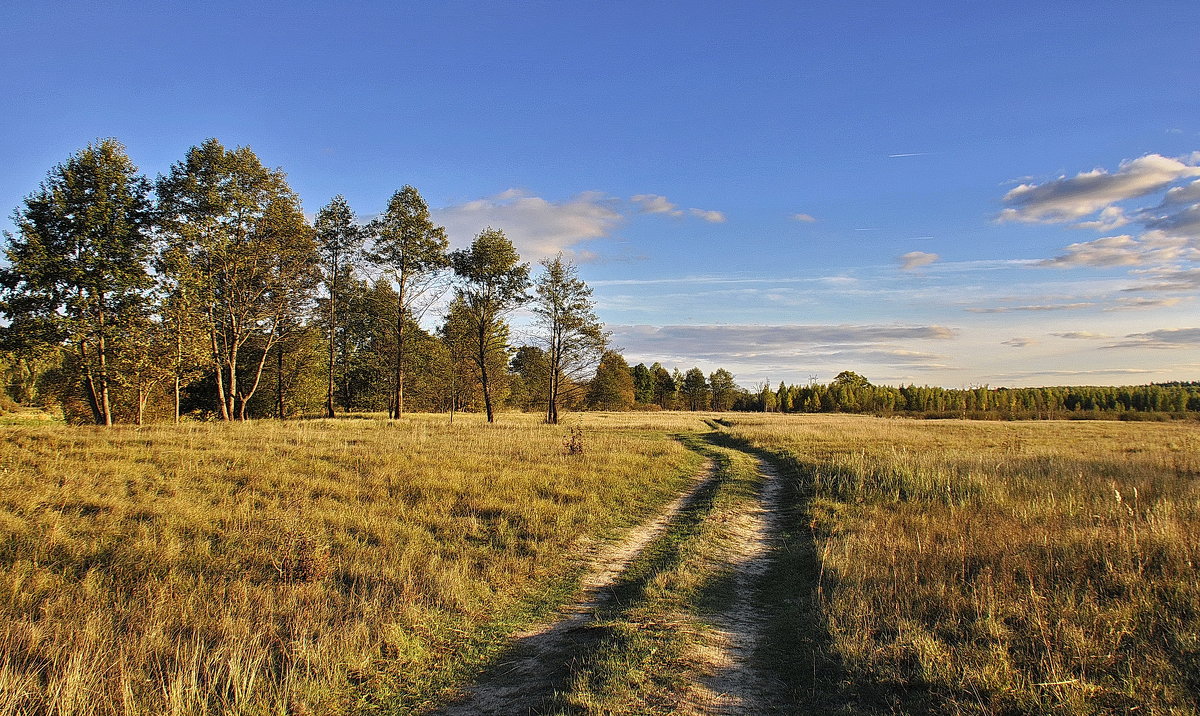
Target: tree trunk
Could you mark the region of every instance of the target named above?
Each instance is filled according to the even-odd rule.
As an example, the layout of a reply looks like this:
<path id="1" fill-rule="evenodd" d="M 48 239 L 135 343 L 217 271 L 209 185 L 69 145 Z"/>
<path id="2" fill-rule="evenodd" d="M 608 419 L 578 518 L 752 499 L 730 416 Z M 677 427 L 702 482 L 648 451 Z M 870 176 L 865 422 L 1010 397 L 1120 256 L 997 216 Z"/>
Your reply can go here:
<path id="1" fill-rule="evenodd" d="M 285 420 L 285 404 L 283 386 L 283 343 L 277 345 L 277 378 L 276 382 L 277 416 L 279 420 Z"/>
<path id="2" fill-rule="evenodd" d="M 95 380 L 91 368 L 86 340 L 81 340 L 79 344 L 79 354 L 84 373 L 84 392 L 93 416 L 93 422 L 98 425 L 103 424 L 103 415 L 100 408 Z"/>
<path id="3" fill-rule="evenodd" d="M 334 377 L 336 322 L 336 306 L 337 270 L 335 261 L 330 284 L 329 313 L 328 379 L 326 408 L 327 418 L 335 418 L 334 399 Z"/>
<path id="4" fill-rule="evenodd" d="M 392 418 L 399 418 L 403 412 L 404 367 L 405 333 L 405 283 L 402 278 L 399 282 L 396 331 L 397 341 L 395 361 L 394 392 L 392 403 L 393 413 Z"/>
<path id="5" fill-rule="evenodd" d="M 487 336 L 490 332 L 486 322 L 480 318 L 478 328 L 478 363 L 480 370 L 480 378 L 488 424 L 494 422 L 494 416 L 490 393 L 489 379 L 487 370 L 488 346 Z"/>
<path id="6" fill-rule="evenodd" d="M 109 427 L 113 425 L 107 373 L 106 347 L 106 314 L 102 309 L 99 314 L 100 320 L 100 330 L 98 340 L 98 358 L 100 374 L 100 404 L 102 412 L 104 425 Z"/>

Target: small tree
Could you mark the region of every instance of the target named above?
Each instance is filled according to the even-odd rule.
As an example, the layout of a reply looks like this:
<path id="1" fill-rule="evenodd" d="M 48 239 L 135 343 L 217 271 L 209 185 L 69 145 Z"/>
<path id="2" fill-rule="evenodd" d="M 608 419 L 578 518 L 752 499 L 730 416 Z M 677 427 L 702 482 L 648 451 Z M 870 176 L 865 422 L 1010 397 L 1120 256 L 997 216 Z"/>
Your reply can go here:
<path id="1" fill-rule="evenodd" d="M 577 270 L 571 263 L 564 261 L 561 255 L 543 261 L 544 272 L 536 284 L 533 311 L 537 318 L 541 341 L 545 347 L 548 368 L 546 378 L 547 412 L 545 421 L 550 424 L 558 424 L 560 403 L 578 386 L 583 376 L 592 370 L 601 359 L 608 337 L 594 311 L 591 289 L 577 277 Z"/>
<path id="2" fill-rule="evenodd" d="M 734 376 L 728 371 L 722 368 L 710 373 L 709 382 L 712 409 L 716 411 L 727 411 L 732 407 L 738 391 L 738 387 L 734 380 Z"/>
<path id="3" fill-rule="evenodd" d="M 494 367 L 497 356 L 503 356 L 507 363 L 507 330 L 501 331 L 506 315 L 530 299 L 525 292 L 529 285 L 529 266 L 520 262 L 516 249 L 503 232 L 489 227 L 477 235 L 470 248 L 453 252 L 450 256 L 451 265 L 460 282 L 455 296 L 461 304 L 462 319 L 471 336 L 471 357 L 476 369 L 482 392 L 488 423 L 494 422 L 493 382 L 497 374 Z"/>
<path id="4" fill-rule="evenodd" d="M 634 404 L 634 388 L 633 379 L 628 364 L 622 356 L 614 350 L 605 351 L 589 387 L 588 396 L 588 405 L 594 409 L 618 411 L 630 409 Z"/>

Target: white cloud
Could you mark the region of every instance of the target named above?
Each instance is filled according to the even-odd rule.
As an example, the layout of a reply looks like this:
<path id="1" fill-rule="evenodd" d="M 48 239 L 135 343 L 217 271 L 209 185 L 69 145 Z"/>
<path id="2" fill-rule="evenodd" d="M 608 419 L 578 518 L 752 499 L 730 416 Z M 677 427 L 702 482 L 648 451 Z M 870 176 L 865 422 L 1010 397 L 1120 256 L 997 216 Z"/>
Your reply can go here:
<path id="1" fill-rule="evenodd" d="M 913 251 L 904 254 L 899 257 L 902 270 L 909 271 L 931 264 L 938 260 L 939 254 L 919 251 Z"/>
<path id="2" fill-rule="evenodd" d="M 609 235 L 623 220 L 623 216 L 613 207 L 613 201 L 599 192 L 585 192 L 563 201 L 550 201 L 513 188 L 497 195 L 431 211 L 435 221 L 445 226 L 452 245 L 467 246 L 481 230 L 489 226 L 503 230 L 516 247 L 524 260 L 535 261 L 563 252 L 577 260 L 590 260 L 595 254 L 579 247 L 584 242 Z"/>
<path id="3" fill-rule="evenodd" d="M 1065 254 L 1040 262 L 1045 266 L 1067 267 L 1088 266 L 1096 267 L 1133 266 L 1142 264 L 1144 260 L 1141 244 L 1130 235 L 1126 234 L 1071 244 L 1065 248 Z"/>
<path id="4" fill-rule="evenodd" d="M 678 209 L 676 204 L 669 201 L 665 196 L 653 194 L 640 194 L 631 197 L 630 201 L 637 205 L 639 213 L 654 214 L 665 214 L 677 217 L 682 216 L 684 212 Z"/>
<path id="5" fill-rule="evenodd" d="M 1024 183 L 1010 190 L 1002 200 L 1009 206 L 1001 212 L 1000 219 L 1006 221 L 1045 222 L 1065 222 L 1079 219 L 1099 211 L 1117 202 L 1144 196 L 1163 189 L 1183 178 L 1200 176 L 1200 168 L 1176 159 L 1156 154 L 1151 154 L 1123 162 L 1116 172 L 1110 173 L 1103 169 L 1082 172 L 1073 177 L 1064 177 L 1042 184 Z"/>
<path id="6" fill-rule="evenodd" d="M 1126 225 L 1130 220 L 1125 214 L 1122 208 L 1115 206 L 1108 206 L 1100 212 L 1098 219 L 1092 221 L 1080 222 L 1076 225 L 1078 228 L 1091 229 L 1102 231 L 1111 231 Z"/>
<path id="7" fill-rule="evenodd" d="M 709 223 L 723 223 L 727 220 L 723 212 L 712 210 L 707 210 L 695 208 L 688 209 L 690 214 L 700 218 Z"/>
<path id="8" fill-rule="evenodd" d="M 811 215 L 806 213 L 796 213 L 791 216 L 791 219 L 799 222 L 806 223 L 812 223 L 817 221 L 817 219 Z"/>

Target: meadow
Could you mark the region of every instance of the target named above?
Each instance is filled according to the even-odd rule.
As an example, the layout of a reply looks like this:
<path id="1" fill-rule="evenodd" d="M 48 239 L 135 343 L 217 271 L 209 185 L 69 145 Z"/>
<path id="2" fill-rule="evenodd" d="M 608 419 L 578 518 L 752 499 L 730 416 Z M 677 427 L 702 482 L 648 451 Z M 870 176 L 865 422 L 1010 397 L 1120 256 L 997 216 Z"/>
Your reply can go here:
<path id="1" fill-rule="evenodd" d="M 812 562 L 792 555 L 789 572 L 776 571 L 772 592 L 785 612 L 774 658 L 791 685 L 794 702 L 829 711 L 971 713 L 1198 713 L 1200 703 L 1200 431 L 1191 423 L 1156 424 L 1109 422 L 984 423 L 961 421 L 920 422 L 840 416 L 810 416 L 798 419 L 734 416 L 727 421 L 734 440 L 763 451 L 789 472 L 795 545 L 811 545 Z M 789 576 L 797 582 L 793 600 L 783 602 Z"/>
<path id="2" fill-rule="evenodd" d="M 407 712 L 434 702 L 499 647 L 508 630 L 550 610 L 572 592 L 581 545 L 607 537 L 655 512 L 693 474 L 701 459 L 666 436 L 668 425 L 703 425 L 693 418 L 657 418 L 654 428 L 588 429 L 582 456 L 564 454 L 565 428 L 539 425 L 533 416 L 510 416 L 490 427 L 474 416 L 413 416 L 394 423 L 375 419 L 114 428 L 6 427 L 0 446 L 0 714 L 130 714 Z"/>
<path id="3" fill-rule="evenodd" d="M 333 420 L 83 428 L 27 421 L 0 426 L 0 714 L 243 714 L 427 713 L 451 701 L 506 653 L 510 634 L 548 618 L 576 593 L 589 547 L 618 538 L 680 495 L 707 459 L 716 476 L 622 575 L 557 690 L 543 701 L 547 713 L 666 713 L 686 708 L 706 667 L 697 656 L 712 637 L 711 620 L 736 598 L 729 527 L 754 503 L 762 480 L 752 455 L 773 461 L 782 477 L 782 525 L 769 570 L 754 594 L 769 622 L 758 660 L 799 713 L 1198 713 L 1200 705 L 1200 427 L 1188 423 L 923 421 L 836 415 L 572 413 L 561 427 L 542 425 L 536 415 L 503 414 L 494 426 L 473 415 L 411 415 L 393 422 L 370 416 Z M 575 428 L 582 430 L 582 455 L 565 449 Z"/>

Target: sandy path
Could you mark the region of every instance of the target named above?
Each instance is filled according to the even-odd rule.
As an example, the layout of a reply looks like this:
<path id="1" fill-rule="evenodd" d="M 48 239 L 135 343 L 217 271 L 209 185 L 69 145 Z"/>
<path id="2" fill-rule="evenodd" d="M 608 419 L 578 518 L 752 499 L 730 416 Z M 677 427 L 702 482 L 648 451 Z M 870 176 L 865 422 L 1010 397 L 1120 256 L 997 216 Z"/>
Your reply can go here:
<path id="1" fill-rule="evenodd" d="M 578 646 L 587 639 L 585 627 L 591 622 L 598 607 L 604 604 L 610 596 L 609 589 L 620 575 L 650 542 L 663 533 L 671 519 L 683 509 L 701 488 L 714 479 L 712 464 L 707 462 L 685 492 L 653 519 L 635 528 L 619 543 L 598 548 L 589 560 L 579 599 L 561 610 L 555 619 L 513 635 L 514 643 L 503 663 L 496 665 L 458 701 L 440 712 L 449 716 L 464 716 L 472 714 L 518 714 L 536 711 L 539 705 L 564 686 L 569 673 L 569 659 Z"/>
<path id="2" fill-rule="evenodd" d="M 758 469 L 763 478 L 758 501 L 754 509 L 742 513 L 730 520 L 734 539 L 730 551 L 731 563 L 735 571 L 736 596 L 730 607 L 714 619 L 714 628 L 694 654 L 703 675 L 688 698 L 688 711 L 699 714 L 754 714 L 775 712 L 783 692 L 772 679 L 752 665 L 752 656 L 763 636 L 766 621 L 756 602 L 755 584 L 768 569 L 772 542 L 781 529 L 780 517 L 781 481 L 771 466 L 760 459 Z"/>

